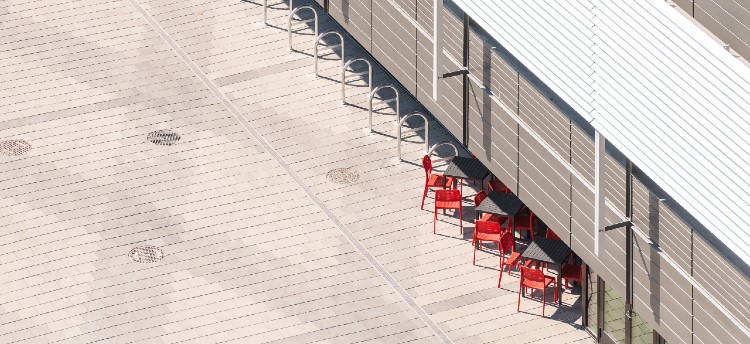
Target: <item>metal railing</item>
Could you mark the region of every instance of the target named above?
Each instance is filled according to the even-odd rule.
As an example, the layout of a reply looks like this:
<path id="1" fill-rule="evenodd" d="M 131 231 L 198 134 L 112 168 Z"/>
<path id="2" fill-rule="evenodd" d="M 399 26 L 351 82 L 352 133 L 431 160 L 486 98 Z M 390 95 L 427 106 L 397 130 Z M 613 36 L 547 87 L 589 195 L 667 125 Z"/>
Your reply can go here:
<path id="1" fill-rule="evenodd" d="M 458 156 L 459 154 L 459 150 L 457 146 L 451 142 L 449 141 L 442 141 L 440 142 L 439 142 L 434 145 L 428 150 L 427 155 L 431 155 L 438 147 L 446 145 L 453 147 L 454 151 L 454 156 L 450 157 L 434 159 L 433 162 L 449 161 L 453 159 L 453 157 Z"/>
<path id="2" fill-rule="evenodd" d="M 392 89 L 396 95 L 395 99 L 396 105 L 396 122 L 397 124 L 400 117 L 400 94 L 397 88 L 390 84 L 384 84 L 386 85 L 381 85 L 377 87 L 370 92 L 368 96 L 369 118 L 369 131 L 373 132 L 372 128 L 373 100 L 377 92 L 383 89 L 388 88 Z M 384 99 L 385 102 L 389 102 L 394 99 Z"/>
<path id="3" fill-rule="evenodd" d="M 403 130 L 403 126 L 406 121 L 411 117 L 418 116 L 422 118 L 424 122 L 423 128 L 425 132 L 424 142 L 424 150 L 426 154 L 429 150 L 429 129 L 428 120 L 426 116 L 418 111 L 414 111 L 401 118 L 398 124 L 398 132 L 397 141 L 398 149 L 397 147 L 399 161 L 403 161 L 401 154 L 401 146 Z M 409 131 L 415 131 L 418 129 L 411 129 L 411 127 Z"/>
<path id="4" fill-rule="evenodd" d="M 329 35 L 334 35 L 338 36 L 340 40 L 340 44 L 333 45 L 329 45 L 326 47 L 333 48 L 340 46 L 341 48 L 341 67 L 343 71 L 345 63 L 345 41 L 343 35 L 336 31 L 327 31 L 317 36 L 314 43 L 314 60 L 315 76 L 317 77 L 319 76 L 318 71 L 318 61 L 319 59 L 318 50 L 321 39 Z"/>
<path id="5" fill-rule="evenodd" d="M 370 61 L 364 58 L 359 57 L 353 59 L 349 61 L 342 67 L 341 76 L 342 98 L 342 104 L 346 104 L 346 97 L 345 93 L 346 85 L 346 71 L 352 64 L 356 62 L 361 61 L 365 62 L 368 66 L 368 72 L 366 72 L 369 75 L 369 79 L 368 83 L 369 89 L 368 94 L 372 93 L 373 89 L 372 82 L 373 77 L 372 72 L 373 74 L 373 69 L 372 65 Z M 361 72 L 359 73 L 353 73 L 353 75 L 363 75 L 365 72 Z"/>
<path id="6" fill-rule="evenodd" d="M 314 36 L 317 37 L 319 28 L 318 13 L 313 7 L 309 6 L 302 6 L 295 9 L 289 14 L 288 19 L 288 31 L 289 35 L 288 42 L 290 52 L 293 50 L 292 45 L 292 39 L 293 33 L 291 27 L 293 18 L 295 14 L 302 10 L 306 9 L 312 11 L 314 15 L 314 19 L 301 20 L 301 23 L 308 23 L 314 20 Z"/>

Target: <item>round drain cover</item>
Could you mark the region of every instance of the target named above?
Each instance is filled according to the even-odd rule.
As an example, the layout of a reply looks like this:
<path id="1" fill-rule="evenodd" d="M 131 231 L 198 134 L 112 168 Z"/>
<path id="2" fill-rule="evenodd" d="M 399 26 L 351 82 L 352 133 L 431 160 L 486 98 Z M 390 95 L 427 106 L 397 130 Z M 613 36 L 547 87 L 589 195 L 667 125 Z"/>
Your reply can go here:
<path id="1" fill-rule="evenodd" d="M 31 149 L 31 145 L 27 142 L 23 140 L 8 140 L 0 142 L 0 154 L 11 156 L 16 156 L 21 155 L 27 153 Z"/>
<path id="2" fill-rule="evenodd" d="M 326 176 L 329 181 L 341 184 L 352 184 L 356 183 L 359 179 L 359 174 L 355 169 L 351 168 L 338 168 L 332 170 L 328 172 Z"/>
<path id="3" fill-rule="evenodd" d="M 160 130 L 149 133 L 147 137 L 148 141 L 149 141 L 157 145 L 172 145 L 176 143 L 180 140 L 180 136 L 178 133 L 168 129 L 164 130 Z"/>
<path id="4" fill-rule="evenodd" d="M 160 261 L 164 256 L 163 250 L 153 246 L 141 246 L 132 249 L 128 255 L 133 261 L 141 263 L 154 263 Z"/>

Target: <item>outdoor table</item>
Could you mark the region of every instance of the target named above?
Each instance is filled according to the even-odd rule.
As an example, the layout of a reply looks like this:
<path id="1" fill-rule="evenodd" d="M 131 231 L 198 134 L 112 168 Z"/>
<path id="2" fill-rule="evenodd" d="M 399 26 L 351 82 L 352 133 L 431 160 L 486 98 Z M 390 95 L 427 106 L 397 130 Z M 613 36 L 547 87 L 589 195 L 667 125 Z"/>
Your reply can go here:
<path id="1" fill-rule="evenodd" d="M 481 214 L 487 213 L 497 215 L 511 219 L 520 211 L 524 204 L 516 195 L 492 191 L 487 196 L 476 209 L 477 215 L 477 219 L 479 219 Z"/>
<path id="2" fill-rule="evenodd" d="M 544 262 L 548 264 L 556 264 L 558 268 L 557 280 L 558 296 L 558 303 L 562 305 L 562 280 L 561 276 L 562 268 L 562 264 L 569 255 L 571 251 L 570 247 L 561 240 L 554 240 L 538 237 L 525 249 L 521 256 L 523 258 L 533 260 L 540 262 Z"/>
<path id="3" fill-rule="evenodd" d="M 483 181 L 490 173 L 489 169 L 482 164 L 478 159 L 456 156 L 451 161 L 444 171 L 443 175 L 447 177 L 453 177 L 458 179 L 473 180 L 479 180 L 483 191 Z"/>

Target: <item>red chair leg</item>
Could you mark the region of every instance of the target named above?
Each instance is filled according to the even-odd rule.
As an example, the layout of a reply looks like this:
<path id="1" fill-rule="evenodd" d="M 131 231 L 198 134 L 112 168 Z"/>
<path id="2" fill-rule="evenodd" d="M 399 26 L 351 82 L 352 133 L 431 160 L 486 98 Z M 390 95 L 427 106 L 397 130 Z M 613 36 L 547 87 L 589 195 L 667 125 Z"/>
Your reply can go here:
<path id="1" fill-rule="evenodd" d="M 462 222 L 463 224 L 462 215 L 462 206 L 459 207 L 460 223 L 460 235 L 463 235 L 463 231 Z"/>
<path id="2" fill-rule="evenodd" d="M 544 313 L 546 301 L 546 288 L 542 290 L 542 315 L 544 318 Z"/>
<path id="3" fill-rule="evenodd" d="M 473 260 L 473 265 L 477 265 L 475 263 L 476 259 L 476 255 L 477 247 L 474 243 L 473 245 L 474 249 Z"/>
<path id="4" fill-rule="evenodd" d="M 519 280 L 518 302 L 517 305 L 517 312 L 520 312 L 520 308 L 521 294 L 521 289 L 523 288 L 521 283 Z"/>
<path id="5" fill-rule="evenodd" d="M 423 191 L 423 196 L 421 204 L 421 209 L 424 209 L 424 203 L 428 190 L 428 189 L 427 185 L 425 185 L 424 192 Z"/>
<path id="6" fill-rule="evenodd" d="M 504 257 L 501 251 L 500 260 L 500 268 L 499 275 L 498 288 L 500 288 L 501 284 L 502 276 L 502 272 L 504 268 L 504 264 L 503 266 L 504 261 Z M 510 267 L 507 268 L 510 269 Z"/>
<path id="7" fill-rule="evenodd" d="M 433 229 L 433 233 L 436 234 L 436 226 L 437 214 L 437 210 L 438 210 L 436 206 L 434 214 L 434 220 L 433 225 L 434 223 Z"/>

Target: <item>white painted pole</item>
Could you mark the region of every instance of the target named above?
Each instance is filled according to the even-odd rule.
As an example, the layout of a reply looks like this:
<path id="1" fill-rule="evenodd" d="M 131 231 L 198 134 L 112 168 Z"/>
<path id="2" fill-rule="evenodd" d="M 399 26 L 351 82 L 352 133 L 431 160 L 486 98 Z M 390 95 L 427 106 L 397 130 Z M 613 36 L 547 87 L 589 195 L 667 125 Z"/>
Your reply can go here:
<path id="1" fill-rule="evenodd" d="M 443 43 L 443 0 L 433 0 L 434 5 L 433 22 L 433 37 L 434 41 L 433 48 L 433 93 L 432 97 L 434 101 L 437 101 L 440 96 L 440 88 L 441 79 L 440 81 L 442 67 Z"/>
<path id="2" fill-rule="evenodd" d="M 604 227 L 605 195 L 605 146 L 606 140 L 600 132 L 596 130 L 595 135 L 595 191 L 594 238 L 594 254 L 599 257 L 600 237 L 600 232 Z"/>

